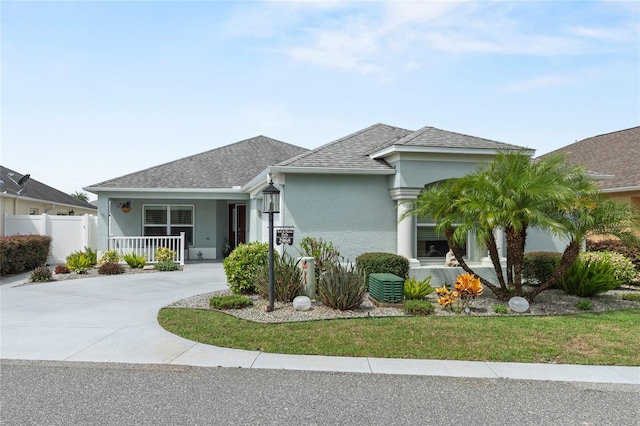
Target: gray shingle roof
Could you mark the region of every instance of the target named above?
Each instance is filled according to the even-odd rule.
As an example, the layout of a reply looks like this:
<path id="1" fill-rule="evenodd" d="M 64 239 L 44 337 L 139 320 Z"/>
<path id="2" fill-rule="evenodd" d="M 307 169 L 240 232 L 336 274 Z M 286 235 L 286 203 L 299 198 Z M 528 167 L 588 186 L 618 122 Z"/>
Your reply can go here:
<path id="1" fill-rule="evenodd" d="M 175 189 L 188 188 L 192 189 L 201 188 L 213 189 L 230 188 L 246 184 L 269 166 L 308 151 L 307 149 L 262 136 L 252 138 L 150 168 L 89 186 L 87 189 L 98 188 Z"/>
<path id="2" fill-rule="evenodd" d="M 506 150 L 523 149 L 523 147 L 482 138 L 443 130 L 428 126 L 411 133 L 395 143 L 397 145 L 424 147 L 452 148 L 461 149 L 479 149 Z"/>
<path id="3" fill-rule="evenodd" d="M 78 199 L 72 196 L 40 182 L 33 178 L 29 178 L 24 185 L 24 189 L 20 192 L 20 196 L 34 199 L 49 203 L 60 204 L 81 207 L 87 209 L 96 210 L 96 206 L 87 202 Z M 20 191 L 21 187 L 13 182 L 9 177 L 9 173 L 13 173 L 12 177 L 16 182 L 25 175 L 0 165 L 0 178 L 3 182 L 0 189 L 0 192 L 8 191 L 6 193 L 15 195 Z"/>
<path id="4" fill-rule="evenodd" d="M 386 162 L 370 158 L 367 154 L 376 148 L 389 146 L 398 140 L 411 133 L 412 131 L 383 124 L 376 124 L 329 143 L 318 148 L 278 164 L 278 166 L 317 168 L 379 169 L 389 169 L 390 167 Z"/>
<path id="5" fill-rule="evenodd" d="M 561 152 L 566 153 L 566 159 L 571 162 L 584 165 L 590 171 L 607 175 L 613 175 L 613 178 L 599 181 L 604 189 L 610 189 L 634 187 L 640 186 L 640 126 L 632 128 L 587 138 L 554 151 L 546 155 Z"/>

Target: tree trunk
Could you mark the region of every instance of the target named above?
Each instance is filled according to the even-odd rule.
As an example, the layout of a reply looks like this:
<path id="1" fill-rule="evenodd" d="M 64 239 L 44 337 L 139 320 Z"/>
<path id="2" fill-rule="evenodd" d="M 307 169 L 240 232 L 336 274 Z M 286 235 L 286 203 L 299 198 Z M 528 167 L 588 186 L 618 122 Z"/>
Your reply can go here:
<path id="1" fill-rule="evenodd" d="M 549 279 L 545 282 L 527 294 L 526 297 L 529 302 L 533 302 L 536 296 L 542 292 L 548 289 L 557 283 L 571 266 L 578 256 L 580 252 L 581 246 L 580 240 L 572 240 L 565 250 L 558 266 Z"/>

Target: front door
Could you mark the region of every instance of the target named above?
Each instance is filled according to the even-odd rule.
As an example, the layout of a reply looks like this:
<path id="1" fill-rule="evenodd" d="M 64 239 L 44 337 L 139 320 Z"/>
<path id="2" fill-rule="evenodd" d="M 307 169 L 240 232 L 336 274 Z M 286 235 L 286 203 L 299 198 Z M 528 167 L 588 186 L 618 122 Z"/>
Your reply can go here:
<path id="1" fill-rule="evenodd" d="M 232 250 L 240 244 L 246 243 L 246 204 L 229 204 L 229 227 L 228 225 L 229 232 L 228 239 Z"/>

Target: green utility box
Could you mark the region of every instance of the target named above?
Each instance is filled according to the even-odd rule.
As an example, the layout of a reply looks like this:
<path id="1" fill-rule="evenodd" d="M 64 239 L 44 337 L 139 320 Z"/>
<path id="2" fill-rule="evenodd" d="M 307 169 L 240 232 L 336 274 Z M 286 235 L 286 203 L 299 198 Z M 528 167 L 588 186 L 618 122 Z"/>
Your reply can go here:
<path id="1" fill-rule="evenodd" d="M 370 296 L 375 300 L 379 302 L 390 303 L 400 303 L 403 301 L 404 293 L 404 279 L 393 274 L 387 273 L 371 273 L 368 278 L 369 292 Z"/>

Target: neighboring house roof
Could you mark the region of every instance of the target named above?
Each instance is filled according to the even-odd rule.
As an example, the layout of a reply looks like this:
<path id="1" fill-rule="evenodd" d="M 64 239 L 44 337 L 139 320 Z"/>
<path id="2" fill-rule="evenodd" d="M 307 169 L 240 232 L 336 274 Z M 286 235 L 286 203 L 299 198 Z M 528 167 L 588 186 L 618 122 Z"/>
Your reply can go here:
<path id="1" fill-rule="evenodd" d="M 252 138 L 167 163 L 89 186 L 86 190 L 101 189 L 175 189 L 188 188 L 227 189 L 243 186 L 269 166 L 308 151 L 307 149 L 262 136 Z"/>
<path id="2" fill-rule="evenodd" d="M 369 169 L 390 169 L 389 165 L 384 161 L 372 159 L 367 154 L 377 147 L 391 145 L 396 141 L 411 133 L 412 131 L 383 124 L 376 124 L 288 160 L 280 163 L 276 166 L 315 168 L 328 168 Z"/>
<path id="3" fill-rule="evenodd" d="M 28 178 L 22 187 L 14 182 L 18 182 L 24 175 L 0 165 L 0 174 L 1 184 L 0 193 L 7 194 L 55 204 L 61 204 L 80 207 L 86 209 L 96 210 L 96 206 L 84 201 L 78 199 L 72 196 L 40 182 L 32 178 Z"/>
<path id="4" fill-rule="evenodd" d="M 568 162 L 581 164 L 590 171 L 600 175 L 609 175 L 613 177 L 598 180 L 603 190 L 607 191 L 634 190 L 640 189 L 640 126 L 587 138 L 544 155 L 548 155 L 561 152 L 565 154 Z"/>

